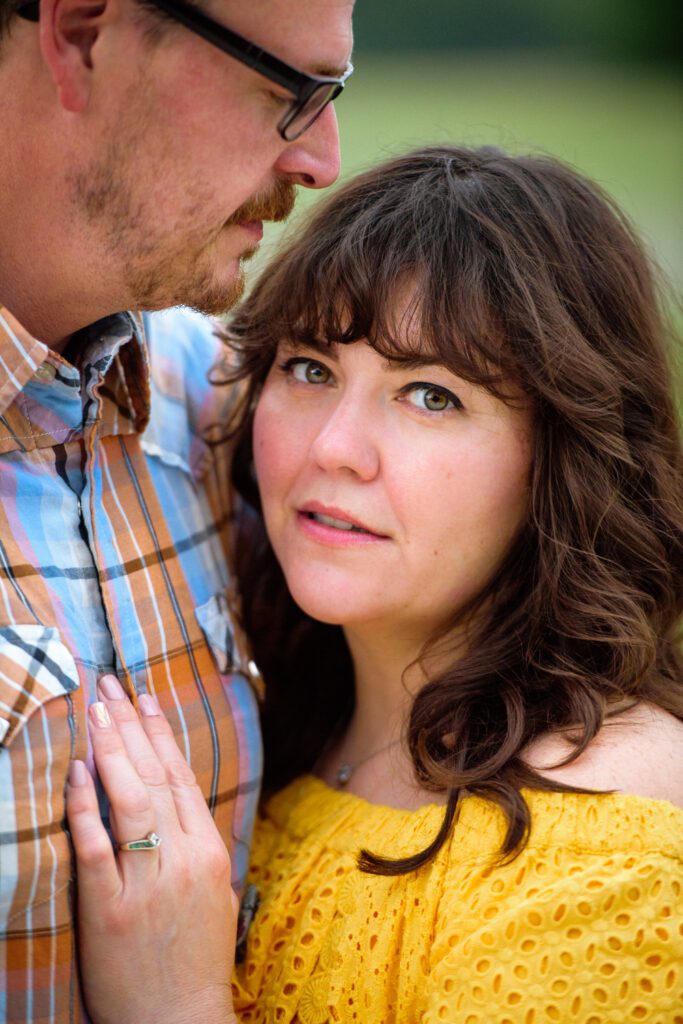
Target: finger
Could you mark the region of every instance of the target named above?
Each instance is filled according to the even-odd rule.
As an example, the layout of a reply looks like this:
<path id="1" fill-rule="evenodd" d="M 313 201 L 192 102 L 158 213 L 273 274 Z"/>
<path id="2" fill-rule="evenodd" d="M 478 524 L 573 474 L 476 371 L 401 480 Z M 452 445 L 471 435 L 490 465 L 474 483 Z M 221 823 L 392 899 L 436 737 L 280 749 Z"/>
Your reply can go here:
<path id="1" fill-rule="evenodd" d="M 192 771 L 179 748 L 170 725 L 161 711 L 155 698 L 150 695 L 142 695 L 139 700 L 142 727 L 164 770 L 174 800 L 179 823 L 184 832 L 193 835 L 204 834 L 215 831 L 215 825 L 204 796 Z"/>
<path id="2" fill-rule="evenodd" d="M 105 675 L 98 680 L 98 689 L 120 736 L 128 756 L 138 775 L 148 788 L 158 827 L 157 831 L 170 835 L 180 828 L 173 795 L 169 787 L 166 772 L 141 724 L 139 716 L 115 676 Z"/>
<path id="3" fill-rule="evenodd" d="M 82 761 L 74 760 L 71 765 L 66 788 L 66 811 L 77 863 L 79 885 L 84 893 L 89 892 L 99 900 L 113 899 L 117 897 L 122 887 L 113 847 L 101 819 L 94 783 L 86 766 Z"/>
<path id="4" fill-rule="evenodd" d="M 95 703 L 89 708 L 90 731 L 95 761 L 99 776 L 112 808 L 112 823 L 116 840 L 120 843 L 142 839 L 151 832 L 158 831 L 154 809 L 148 788 L 137 773 L 104 703 Z M 158 871 L 158 859 L 157 850 L 150 853 L 126 853 L 120 862 L 122 871 L 134 870 L 148 875 L 151 870 Z"/>

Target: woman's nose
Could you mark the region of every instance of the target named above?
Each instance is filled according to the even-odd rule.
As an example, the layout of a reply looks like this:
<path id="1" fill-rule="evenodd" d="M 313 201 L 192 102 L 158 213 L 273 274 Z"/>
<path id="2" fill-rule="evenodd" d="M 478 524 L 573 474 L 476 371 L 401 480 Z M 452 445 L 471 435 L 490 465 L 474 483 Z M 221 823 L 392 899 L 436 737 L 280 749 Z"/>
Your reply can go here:
<path id="1" fill-rule="evenodd" d="M 379 450 L 374 440 L 374 432 L 368 416 L 363 414 L 356 403 L 342 400 L 338 403 L 317 434 L 311 446 L 311 455 L 321 469 L 329 473 L 343 472 L 352 474 L 364 481 L 372 480 L 378 474 L 380 463 Z"/>

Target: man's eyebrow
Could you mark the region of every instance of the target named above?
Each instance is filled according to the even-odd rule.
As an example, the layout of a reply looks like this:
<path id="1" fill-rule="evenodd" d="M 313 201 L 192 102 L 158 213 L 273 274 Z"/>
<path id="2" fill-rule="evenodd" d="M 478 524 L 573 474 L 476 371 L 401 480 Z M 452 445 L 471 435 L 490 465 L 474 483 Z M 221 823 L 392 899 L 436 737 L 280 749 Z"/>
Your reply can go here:
<path id="1" fill-rule="evenodd" d="M 347 63 L 343 66 L 320 65 L 310 72 L 310 73 L 319 77 L 337 78 L 341 78 L 348 72 L 351 67 L 351 63 Z"/>

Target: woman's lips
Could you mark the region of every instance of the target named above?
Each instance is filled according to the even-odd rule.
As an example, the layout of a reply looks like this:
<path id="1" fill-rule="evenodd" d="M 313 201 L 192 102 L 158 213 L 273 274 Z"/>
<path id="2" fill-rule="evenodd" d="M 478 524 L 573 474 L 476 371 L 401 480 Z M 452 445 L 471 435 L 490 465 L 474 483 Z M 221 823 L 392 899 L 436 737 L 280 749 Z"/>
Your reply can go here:
<path id="1" fill-rule="evenodd" d="M 338 546 L 354 546 L 385 541 L 389 539 L 386 535 L 375 533 L 360 520 L 339 509 L 320 505 L 316 503 L 309 503 L 297 511 L 297 521 L 303 533 L 310 538 L 329 545 Z"/>

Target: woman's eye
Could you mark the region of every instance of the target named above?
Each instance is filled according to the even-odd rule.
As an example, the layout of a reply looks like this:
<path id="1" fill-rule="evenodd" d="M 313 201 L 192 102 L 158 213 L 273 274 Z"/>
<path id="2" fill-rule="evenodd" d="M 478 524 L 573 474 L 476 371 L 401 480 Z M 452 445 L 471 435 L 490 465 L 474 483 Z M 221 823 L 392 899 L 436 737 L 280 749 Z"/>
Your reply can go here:
<path id="1" fill-rule="evenodd" d="M 405 393 L 410 403 L 422 410 L 437 413 L 446 411 L 450 409 L 459 409 L 463 408 L 461 401 L 449 390 L 438 386 L 422 383 L 414 383 L 409 386 Z"/>
<path id="2" fill-rule="evenodd" d="M 297 358 L 287 360 L 283 367 L 284 371 L 292 376 L 292 378 L 299 382 L 309 384 L 324 384 L 329 382 L 332 378 L 331 372 L 323 364 L 311 359 Z"/>

